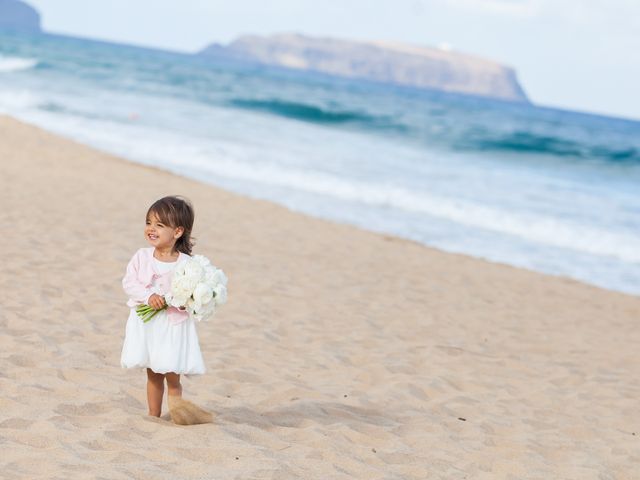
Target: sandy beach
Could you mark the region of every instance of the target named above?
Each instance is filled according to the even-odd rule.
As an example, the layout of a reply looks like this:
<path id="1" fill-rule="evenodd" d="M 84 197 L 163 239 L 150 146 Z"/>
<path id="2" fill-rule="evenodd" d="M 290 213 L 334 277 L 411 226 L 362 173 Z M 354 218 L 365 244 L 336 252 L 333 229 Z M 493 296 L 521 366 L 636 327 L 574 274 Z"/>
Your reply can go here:
<path id="1" fill-rule="evenodd" d="M 640 475 L 640 328 L 640 298 L 595 288 L 581 283 L 442 252 L 408 241 L 304 216 L 268 202 L 242 197 L 198 182 L 122 160 L 5 117 L 0 117 L 1 218 L 4 259 L 0 321 L 0 458 L 1 478 L 208 479 L 637 479 Z M 207 255 L 229 275 L 229 302 L 214 320 L 197 325 L 208 374 L 183 380 L 184 396 L 214 413 L 214 424 L 185 427 L 146 416 L 145 372 L 123 369 L 118 364 L 128 311 L 120 284 L 127 261 L 145 243 L 142 233 L 146 209 L 154 200 L 170 193 L 190 197 L 196 209 L 195 252 Z"/>

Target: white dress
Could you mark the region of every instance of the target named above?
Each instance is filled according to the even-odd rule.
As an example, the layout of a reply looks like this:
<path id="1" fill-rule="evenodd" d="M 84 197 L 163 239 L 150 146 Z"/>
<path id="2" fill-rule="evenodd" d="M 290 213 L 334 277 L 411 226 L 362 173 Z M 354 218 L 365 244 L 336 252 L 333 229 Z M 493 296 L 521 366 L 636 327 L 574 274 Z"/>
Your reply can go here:
<path id="1" fill-rule="evenodd" d="M 189 375 L 206 373 L 200 348 L 194 320 L 190 318 L 178 324 L 170 324 L 166 311 L 159 311 L 149 322 L 144 323 L 132 307 L 127 321 L 125 337 L 121 357 L 121 367 L 126 368 L 149 368 L 154 372 L 164 374 L 170 372 Z M 158 272 L 164 273 L 175 268 L 178 262 L 161 262 L 153 257 Z"/>

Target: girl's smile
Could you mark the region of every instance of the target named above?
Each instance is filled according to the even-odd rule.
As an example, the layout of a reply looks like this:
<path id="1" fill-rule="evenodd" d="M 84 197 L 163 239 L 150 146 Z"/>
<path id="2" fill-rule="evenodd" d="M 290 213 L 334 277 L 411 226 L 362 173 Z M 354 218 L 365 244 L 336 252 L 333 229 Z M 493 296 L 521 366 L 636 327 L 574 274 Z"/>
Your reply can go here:
<path id="1" fill-rule="evenodd" d="M 174 228 L 163 223 L 153 214 L 146 220 L 145 232 L 145 236 L 149 244 L 160 250 L 168 249 L 171 251 L 176 241 L 181 235 L 181 227 Z"/>

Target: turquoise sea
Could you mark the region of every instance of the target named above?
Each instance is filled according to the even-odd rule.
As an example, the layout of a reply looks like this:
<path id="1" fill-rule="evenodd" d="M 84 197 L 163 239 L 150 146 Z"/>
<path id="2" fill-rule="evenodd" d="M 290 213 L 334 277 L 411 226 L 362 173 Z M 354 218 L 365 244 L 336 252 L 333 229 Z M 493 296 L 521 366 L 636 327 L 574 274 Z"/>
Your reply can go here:
<path id="1" fill-rule="evenodd" d="M 268 199 L 304 213 L 416 240 L 426 245 L 548 273 L 570 277 L 617 291 L 640 294 L 640 122 L 477 98 L 382 85 L 272 68 L 217 62 L 187 55 L 49 35 L 33 36 L 0 34 L 0 111 L 49 130 L 121 156 L 254 197 Z"/>

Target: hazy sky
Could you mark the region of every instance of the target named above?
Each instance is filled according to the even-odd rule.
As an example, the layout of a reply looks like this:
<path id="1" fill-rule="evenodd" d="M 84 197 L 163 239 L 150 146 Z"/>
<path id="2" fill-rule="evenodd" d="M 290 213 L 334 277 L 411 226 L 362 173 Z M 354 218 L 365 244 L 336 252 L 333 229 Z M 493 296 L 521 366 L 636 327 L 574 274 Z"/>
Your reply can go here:
<path id="1" fill-rule="evenodd" d="M 432 46 L 447 44 L 457 50 L 490 58 L 514 67 L 525 90 L 535 103 L 640 119 L 640 0 L 267 0 L 26 0 L 41 11 L 44 29 L 49 31 L 184 51 L 195 51 L 214 41 L 226 42 L 243 33 L 295 32 L 355 39 L 385 39 Z"/>

